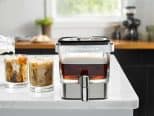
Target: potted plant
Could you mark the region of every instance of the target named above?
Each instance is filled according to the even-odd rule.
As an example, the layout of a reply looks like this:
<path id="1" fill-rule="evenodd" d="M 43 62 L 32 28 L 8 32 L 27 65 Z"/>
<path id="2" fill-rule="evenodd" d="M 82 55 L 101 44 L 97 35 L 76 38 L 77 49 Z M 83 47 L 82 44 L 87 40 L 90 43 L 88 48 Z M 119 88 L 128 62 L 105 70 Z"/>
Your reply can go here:
<path id="1" fill-rule="evenodd" d="M 47 36 L 50 37 L 51 37 L 51 27 L 53 23 L 53 19 L 50 17 L 44 17 L 46 18 L 36 20 L 36 24 L 40 26 L 41 26 L 42 32 L 42 34 Z"/>

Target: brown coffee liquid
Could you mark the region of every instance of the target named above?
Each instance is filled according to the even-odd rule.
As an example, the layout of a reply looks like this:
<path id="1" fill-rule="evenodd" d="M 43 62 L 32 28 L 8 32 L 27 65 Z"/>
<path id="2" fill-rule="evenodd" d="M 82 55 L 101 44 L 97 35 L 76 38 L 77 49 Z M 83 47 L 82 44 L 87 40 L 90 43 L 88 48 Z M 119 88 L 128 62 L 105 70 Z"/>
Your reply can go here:
<path id="1" fill-rule="evenodd" d="M 78 80 L 80 76 L 84 75 L 88 75 L 90 78 L 90 80 L 94 80 L 103 79 L 107 78 L 107 72 L 109 65 L 107 64 L 67 64 L 61 63 L 61 69 L 63 77 L 63 79 L 72 80 Z"/>

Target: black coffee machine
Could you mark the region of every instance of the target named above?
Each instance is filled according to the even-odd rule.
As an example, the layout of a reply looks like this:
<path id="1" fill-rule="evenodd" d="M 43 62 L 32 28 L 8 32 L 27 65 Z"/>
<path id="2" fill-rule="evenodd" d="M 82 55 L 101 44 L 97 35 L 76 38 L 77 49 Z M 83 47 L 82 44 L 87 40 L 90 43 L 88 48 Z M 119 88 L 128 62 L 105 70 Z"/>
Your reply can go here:
<path id="1" fill-rule="evenodd" d="M 123 25 L 126 27 L 124 35 L 124 39 L 129 40 L 138 40 L 139 38 L 138 28 L 140 24 L 140 20 L 136 18 L 134 18 L 134 16 L 136 12 L 136 7 L 134 6 L 129 6 L 127 7 L 126 8 L 126 12 L 127 20 L 123 21 Z"/>

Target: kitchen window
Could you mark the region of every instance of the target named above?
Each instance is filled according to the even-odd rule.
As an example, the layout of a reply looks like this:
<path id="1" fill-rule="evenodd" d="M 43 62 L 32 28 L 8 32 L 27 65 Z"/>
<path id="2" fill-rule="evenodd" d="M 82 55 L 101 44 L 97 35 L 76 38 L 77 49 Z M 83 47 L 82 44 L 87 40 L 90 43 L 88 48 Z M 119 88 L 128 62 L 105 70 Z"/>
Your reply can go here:
<path id="1" fill-rule="evenodd" d="M 88 19 L 88 21 L 98 21 L 98 20 L 102 22 L 102 21 L 106 21 L 118 19 L 118 20 L 121 19 L 122 15 L 122 0 L 53 0 L 52 5 L 52 14 L 55 19 L 61 21 L 75 21 L 80 22 Z"/>

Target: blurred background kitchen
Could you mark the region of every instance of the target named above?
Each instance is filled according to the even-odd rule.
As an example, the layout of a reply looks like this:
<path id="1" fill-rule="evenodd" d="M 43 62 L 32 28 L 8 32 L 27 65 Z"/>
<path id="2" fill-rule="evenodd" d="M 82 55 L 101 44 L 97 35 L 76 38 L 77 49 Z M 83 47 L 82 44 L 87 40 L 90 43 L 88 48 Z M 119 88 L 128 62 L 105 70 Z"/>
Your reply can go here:
<path id="1" fill-rule="evenodd" d="M 95 2 L 87 2 L 89 0 L 84 0 L 84 3 L 80 0 L 74 1 L 71 3 L 72 0 L 67 0 L 54 2 L 54 0 L 46 0 L 46 5 L 44 5 L 45 0 L 12 0 L 14 1 L 6 0 L 0 0 L 0 12 L 1 16 L 0 27 L 0 34 L 8 36 L 18 36 L 23 37 L 36 35 L 40 33 L 40 29 L 38 25 L 35 24 L 35 20 L 43 18 L 45 14 L 48 17 L 53 17 L 54 21 L 52 29 L 52 39 L 56 39 L 62 36 L 72 36 L 77 35 L 81 36 L 102 35 L 106 34 L 110 35 L 113 29 L 111 24 L 117 22 L 121 23 L 126 17 L 124 12 L 123 12 L 126 6 L 136 6 L 136 13 L 135 17 L 141 20 L 141 25 L 139 29 L 142 36 L 145 36 L 146 31 L 145 28 L 148 25 L 152 25 L 154 16 L 151 12 L 153 7 L 154 2 L 151 0 L 92 0 Z M 68 4 L 72 4 L 72 7 L 68 6 Z M 89 4 L 85 7 L 86 2 Z M 79 6 L 75 6 L 76 3 Z M 140 37 L 143 39 L 145 37 Z"/>
<path id="2" fill-rule="evenodd" d="M 6 52 L 7 53 L 11 52 L 29 54 L 55 54 L 55 43 L 60 37 L 65 36 L 107 36 L 110 38 L 112 38 L 115 45 L 115 54 L 123 69 L 138 95 L 140 99 L 140 108 L 135 111 L 134 116 L 154 116 L 154 99 L 153 101 L 154 94 L 153 87 L 154 89 L 154 59 L 154 42 L 151 40 L 154 40 L 154 33 L 153 35 L 154 27 L 154 15 L 153 11 L 154 1 L 152 0 L 0 0 L 0 52 L 2 53 Z M 126 17 L 126 13 L 132 14 Z M 46 36 L 42 35 L 43 32 Z"/>

